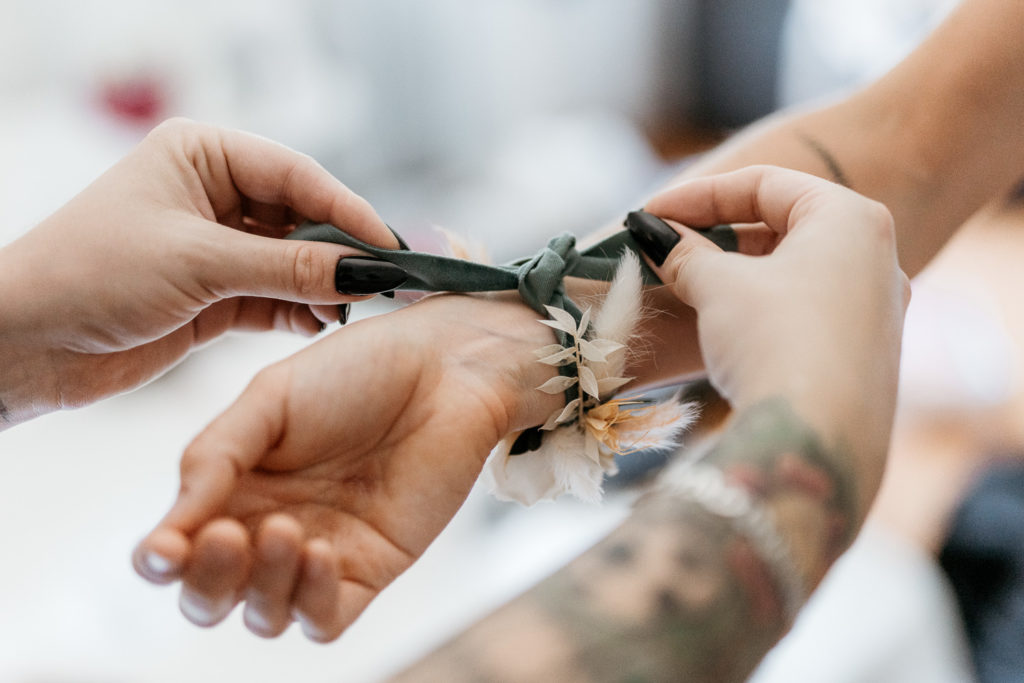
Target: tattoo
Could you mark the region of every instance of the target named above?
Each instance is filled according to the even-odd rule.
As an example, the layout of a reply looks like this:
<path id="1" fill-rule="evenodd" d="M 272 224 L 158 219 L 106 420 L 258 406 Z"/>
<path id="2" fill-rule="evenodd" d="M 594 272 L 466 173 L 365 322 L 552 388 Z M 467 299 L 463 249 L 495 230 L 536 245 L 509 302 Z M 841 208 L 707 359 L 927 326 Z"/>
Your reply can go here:
<path id="1" fill-rule="evenodd" d="M 577 683 L 644 681 L 744 681 L 790 625 L 782 591 L 770 563 L 734 521 L 715 512 L 700 499 L 679 496 L 666 484 L 643 496 L 626 522 L 571 564 L 493 614 L 409 671 L 399 680 L 494 681 L 506 682 L 556 680 Z M 732 488 L 742 488 L 768 512 L 778 534 L 789 546 L 798 580 L 813 587 L 846 544 L 856 520 L 852 470 L 781 400 L 768 400 L 738 415 L 712 449 L 702 456 L 702 467 L 714 465 Z"/>
<path id="2" fill-rule="evenodd" d="M 850 181 L 834 156 L 820 142 L 804 133 L 797 133 L 797 136 L 820 157 L 827 167 L 835 182 L 848 188 L 852 188 Z"/>

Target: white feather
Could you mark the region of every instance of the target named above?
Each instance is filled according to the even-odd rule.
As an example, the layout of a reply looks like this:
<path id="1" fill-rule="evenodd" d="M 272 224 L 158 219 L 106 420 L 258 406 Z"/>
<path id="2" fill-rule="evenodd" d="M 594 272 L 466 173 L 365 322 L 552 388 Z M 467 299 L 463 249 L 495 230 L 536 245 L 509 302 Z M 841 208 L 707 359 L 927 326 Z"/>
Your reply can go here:
<path id="1" fill-rule="evenodd" d="M 642 316 L 642 291 L 643 287 L 639 261 L 635 254 L 627 250 L 620 261 L 614 278 L 599 310 L 595 315 L 592 325 L 593 337 L 600 339 L 605 339 L 628 347 Z M 600 374 L 599 378 L 621 376 L 626 366 L 626 350 L 620 350 L 609 355 L 609 362 L 600 367 Z"/>

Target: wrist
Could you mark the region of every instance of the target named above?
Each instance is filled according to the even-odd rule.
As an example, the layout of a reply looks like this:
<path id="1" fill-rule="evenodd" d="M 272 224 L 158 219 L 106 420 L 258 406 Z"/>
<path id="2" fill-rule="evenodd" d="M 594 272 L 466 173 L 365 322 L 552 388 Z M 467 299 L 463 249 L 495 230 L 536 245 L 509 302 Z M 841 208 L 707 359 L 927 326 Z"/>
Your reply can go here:
<path id="1" fill-rule="evenodd" d="M 544 318 L 511 295 L 443 295 L 432 297 L 421 304 L 435 306 L 434 317 L 438 324 L 439 343 L 450 359 L 471 370 L 495 399 L 495 423 L 501 436 L 543 423 L 550 414 L 565 402 L 562 394 L 552 395 L 536 390 L 540 385 L 557 374 L 556 368 L 538 362 L 535 350 L 556 341 L 551 329 L 538 322 Z"/>
<path id="2" fill-rule="evenodd" d="M 0 299 L 0 430 L 24 421 L 48 411 L 43 408 L 37 398 L 48 383 L 45 365 L 39 362 L 39 345 L 30 339 L 25 317 L 18 303 L 27 299 L 27 294 L 23 291 L 23 280 L 19 267 L 19 259 L 12 251 L 13 247 L 9 245 L 0 250 L 0 284 L 8 295 Z"/>

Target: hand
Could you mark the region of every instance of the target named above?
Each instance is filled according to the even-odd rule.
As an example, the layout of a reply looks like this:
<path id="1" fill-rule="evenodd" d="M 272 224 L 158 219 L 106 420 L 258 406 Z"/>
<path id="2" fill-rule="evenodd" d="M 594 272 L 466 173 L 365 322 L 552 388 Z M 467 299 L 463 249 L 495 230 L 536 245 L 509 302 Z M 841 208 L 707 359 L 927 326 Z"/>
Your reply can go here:
<path id="1" fill-rule="evenodd" d="M 356 299 L 336 292 L 333 277 L 339 257 L 354 252 L 335 245 L 280 241 L 302 218 L 331 223 L 370 243 L 397 247 L 397 241 L 370 206 L 306 156 L 256 136 L 183 121 L 170 121 L 156 128 L 135 150 L 35 229 L 0 251 L 0 273 L 6 292 L 0 307 L 0 416 L 10 423 L 63 407 L 76 407 L 135 387 L 156 376 L 199 345 L 230 329 L 285 329 L 312 335 L 327 321 L 338 319 L 337 304 Z M 331 305 L 315 312 L 307 304 Z"/>
<path id="2" fill-rule="evenodd" d="M 358 616 L 374 596 L 417 559 L 457 511 L 477 478 L 488 453 L 507 432 L 540 423 L 563 400 L 532 389 L 553 376 L 552 368 L 536 362 L 532 350 L 553 342 L 550 330 L 537 322 L 538 315 L 520 304 L 458 296 L 438 296 L 390 314 L 352 324 L 259 374 L 239 399 L 189 446 L 182 460 L 180 495 L 171 510 L 135 551 L 135 567 L 143 577 L 159 584 L 182 580 L 181 611 L 196 624 L 209 627 L 223 619 L 241 598 L 247 601 L 244 621 L 256 635 L 277 636 L 297 617 L 310 639 L 332 641 Z"/>
<path id="3" fill-rule="evenodd" d="M 892 218 L 882 205 L 830 182 L 793 171 L 766 167 L 751 167 L 741 171 L 689 181 L 650 200 L 646 210 L 674 221 L 675 232 L 659 236 L 663 246 L 677 241 L 657 271 L 678 297 L 697 310 L 699 340 L 709 377 L 737 411 L 770 396 L 784 395 L 823 433 L 842 439 L 863 460 L 863 496 L 873 495 L 885 456 L 894 408 L 903 317 L 909 298 L 909 282 L 897 264 Z M 744 255 L 725 253 L 683 225 L 700 226 L 726 222 L 753 224 L 738 228 Z M 820 385 L 828 382 L 827 401 Z"/>

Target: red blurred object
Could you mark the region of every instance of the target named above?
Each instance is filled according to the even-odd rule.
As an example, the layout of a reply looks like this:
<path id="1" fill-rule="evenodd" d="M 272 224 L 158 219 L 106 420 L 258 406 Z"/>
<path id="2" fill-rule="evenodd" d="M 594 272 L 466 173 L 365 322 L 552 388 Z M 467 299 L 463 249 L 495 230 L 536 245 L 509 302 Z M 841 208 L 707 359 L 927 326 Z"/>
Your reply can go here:
<path id="1" fill-rule="evenodd" d="M 102 85 L 100 95 L 104 109 L 117 118 L 136 124 L 152 125 L 165 117 L 168 105 L 167 87 L 163 80 L 150 75 L 137 75 L 114 80 L 109 80 Z"/>

